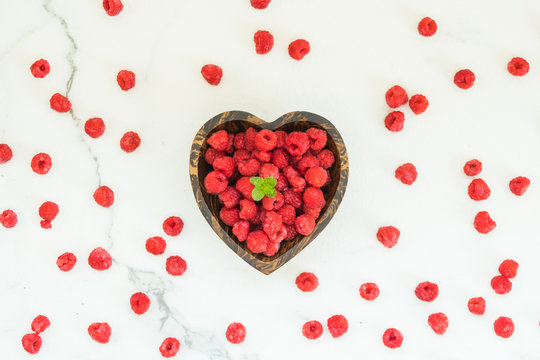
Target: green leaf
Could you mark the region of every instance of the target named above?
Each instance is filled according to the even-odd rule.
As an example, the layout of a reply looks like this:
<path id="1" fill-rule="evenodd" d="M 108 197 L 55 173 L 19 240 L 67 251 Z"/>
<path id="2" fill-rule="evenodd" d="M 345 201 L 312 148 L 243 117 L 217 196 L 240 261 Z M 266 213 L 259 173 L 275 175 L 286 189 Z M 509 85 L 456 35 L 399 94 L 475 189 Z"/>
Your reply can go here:
<path id="1" fill-rule="evenodd" d="M 260 177 L 251 177 L 250 179 L 250 183 L 256 187 L 259 187 L 265 183 L 264 179 Z"/>
<path id="2" fill-rule="evenodd" d="M 252 196 L 254 200 L 254 201 L 258 201 L 262 200 L 265 195 L 265 193 L 261 190 L 259 188 L 255 187 L 252 191 Z"/>
<path id="3" fill-rule="evenodd" d="M 265 195 L 270 198 L 275 198 L 277 194 L 277 192 L 275 188 L 271 188 L 270 191 L 265 192 Z"/>
<path id="4" fill-rule="evenodd" d="M 268 177 L 264 179 L 265 183 L 271 186 L 271 187 L 275 187 L 277 183 L 277 179 L 271 176 Z"/>

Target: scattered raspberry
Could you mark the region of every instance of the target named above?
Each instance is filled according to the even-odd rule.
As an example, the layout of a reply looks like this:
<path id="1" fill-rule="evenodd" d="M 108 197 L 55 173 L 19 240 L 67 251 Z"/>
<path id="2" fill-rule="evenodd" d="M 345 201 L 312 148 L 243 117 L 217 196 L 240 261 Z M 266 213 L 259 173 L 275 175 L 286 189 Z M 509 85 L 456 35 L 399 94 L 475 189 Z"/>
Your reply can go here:
<path id="1" fill-rule="evenodd" d="M 31 325 L 31 329 L 37 334 L 41 333 L 47 329 L 50 325 L 50 321 L 49 320 L 46 316 L 42 315 L 38 315 L 32 322 Z"/>
<path id="2" fill-rule="evenodd" d="M 183 274 L 186 270 L 187 269 L 187 265 L 186 261 L 179 256 L 170 256 L 166 261 L 166 271 L 171 275 L 175 276 L 179 276 Z"/>
<path id="3" fill-rule="evenodd" d="M 400 180 L 403 184 L 408 185 L 410 185 L 414 183 L 417 177 L 417 171 L 415 167 L 412 163 L 405 163 L 397 168 L 395 171 L 395 175 L 396 179 Z"/>
<path id="4" fill-rule="evenodd" d="M 367 282 L 369 283 L 365 283 L 360 286 L 360 296 L 366 300 L 371 301 L 375 300 L 379 295 L 379 288 L 375 283 L 371 283 Z"/>
<path id="5" fill-rule="evenodd" d="M 88 120 L 87 120 L 85 124 L 85 130 L 86 134 L 92 138 L 98 138 L 103 135 L 103 134 L 105 130 L 105 125 L 102 119 L 100 118 L 92 118 Z"/>
<path id="6" fill-rule="evenodd" d="M 443 313 L 435 313 L 428 316 L 428 323 L 433 330 L 437 335 L 441 335 L 445 333 L 449 325 L 449 321 L 447 316 Z"/>
<path id="7" fill-rule="evenodd" d="M 146 240 L 146 244 L 145 246 L 147 251 L 152 254 L 157 255 L 163 254 L 165 252 L 166 246 L 167 245 L 165 240 L 161 237 L 157 236 L 153 237 L 151 237 Z"/>
<path id="8" fill-rule="evenodd" d="M 419 22 L 418 27 L 418 31 L 420 35 L 427 37 L 433 36 L 436 32 L 437 30 L 437 26 L 436 22 L 432 19 L 428 17 L 425 17 Z"/>
<path id="9" fill-rule="evenodd" d="M 477 297 L 475 298 L 471 298 L 468 302 L 468 308 L 471 313 L 478 315 L 483 315 L 485 312 L 485 299 L 481 297 Z"/>
<path id="10" fill-rule="evenodd" d="M 306 136 L 307 134 L 310 140 L 310 144 L 311 149 L 316 151 L 321 150 L 326 146 L 327 142 L 327 135 L 326 131 L 323 130 L 318 128 L 310 128 L 306 130 Z"/>
<path id="11" fill-rule="evenodd" d="M 469 196 L 472 200 L 478 201 L 485 200 L 490 196 L 490 189 L 487 183 L 482 179 L 477 178 L 479 179 L 473 179 L 468 188 L 468 192 Z"/>
<path id="12" fill-rule="evenodd" d="M 56 263 L 59 269 L 62 271 L 66 272 L 72 270 L 75 265 L 77 260 L 76 256 L 72 253 L 66 252 L 58 257 Z"/>
<path id="13" fill-rule="evenodd" d="M 305 177 L 306 181 L 312 186 L 316 187 L 320 187 L 324 186 L 328 178 L 328 174 L 327 176 L 326 170 L 319 166 L 314 167 L 310 168 L 306 171 Z"/>
<path id="14" fill-rule="evenodd" d="M 103 0 L 103 6 L 108 16 L 115 16 L 119 14 L 123 8 L 123 4 L 122 4 L 121 0 Z"/>
<path id="15" fill-rule="evenodd" d="M 385 126 L 389 131 L 394 132 L 398 132 L 402 130 L 404 125 L 405 118 L 403 112 L 399 111 L 391 111 L 385 118 L 384 123 L 385 121 Z"/>
<path id="16" fill-rule="evenodd" d="M 6 144 L 0 144 L 0 164 L 2 164 L 8 162 L 12 157 L 12 151 L 10 147 Z"/>
<path id="17" fill-rule="evenodd" d="M 30 68 L 32 75 L 36 78 L 42 78 L 49 74 L 50 70 L 50 66 L 47 60 L 41 59 L 33 63 Z"/>
<path id="18" fill-rule="evenodd" d="M 134 87 L 136 79 L 135 78 L 135 74 L 131 71 L 125 70 L 121 70 L 117 75 L 117 82 L 120 87 L 123 91 L 127 91 Z"/>
<path id="19" fill-rule="evenodd" d="M 315 225 L 315 219 L 308 215 L 305 214 L 298 216 L 295 221 L 295 228 L 298 233 L 302 235 L 307 235 L 311 234 L 314 229 Z"/>
<path id="20" fill-rule="evenodd" d="M 516 261 L 509 259 L 503 261 L 500 265 L 498 269 L 501 275 L 509 279 L 510 279 L 514 278 L 517 274 L 517 272 L 519 265 Z"/>
<path id="21" fill-rule="evenodd" d="M 213 194 L 218 194 L 226 189 L 228 185 L 228 180 L 226 176 L 222 173 L 218 171 L 212 171 L 208 173 L 204 180 L 204 185 L 208 193 Z"/>
<path id="22" fill-rule="evenodd" d="M 204 65 L 201 70 L 201 73 L 204 79 L 211 85 L 217 86 L 220 82 L 223 75 L 223 71 L 222 70 L 219 66 L 211 64 L 207 64 L 209 65 Z"/>
<path id="23" fill-rule="evenodd" d="M 250 223 L 245 220 L 241 220 L 236 222 L 233 226 L 232 231 L 234 235 L 235 235 L 240 242 L 244 241 L 247 239 L 250 229 Z"/>
<path id="24" fill-rule="evenodd" d="M 49 229 L 52 227 L 51 223 L 56 217 L 59 212 L 59 208 L 57 204 L 53 202 L 47 201 L 42 204 L 39 209 L 39 216 L 43 219 L 40 223 L 41 227 L 45 229 Z"/>
<path id="25" fill-rule="evenodd" d="M 315 320 L 311 321 L 309 321 L 304 324 L 302 328 L 302 333 L 306 338 L 311 340 L 319 338 L 321 336 L 323 331 L 323 327 L 321 323 Z"/>
<path id="26" fill-rule="evenodd" d="M 12 210 L 9 209 L 4 211 L 0 214 L 0 224 L 6 228 L 10 228 L 14 227 L 17 223 L 17 217 L 16 213 Z"/>
<path id="27" fill-rule="evenodd" d="M 307 152 L 310 147 L 310 141 L 308 137 L 305 133 L 301 132 L 293 132 L 287 135 L 286 142 L 286 148 L 290 155 L 294 156 L 298 156 L 302 155 Z"/>
<path id="28" fill-rule="evenodd" d="M 509 184 L 509 189 L 510 187 L 511 192 L 517 196 L 519 196 L 523 195 L 528 188 L 530 184 L 530 180 L 526 177 L 519 176 L 511 180 Z"/>
<path id="29" fill-rule="evenodd" d="M 310 46 L 309 42 L 303 39 L 297 39 L 289 44 L 288 50 L 291 57 L 296 60 L 300 60 L 304 58 L 304 56 L 308 54 L 310 51 Z"/>
<path id="30" fill-rule="evenodd" d="M 235 344 L 241 343 L 244 341 L 246 334 L 246 330 L 244 326 L 240 323 L 231 323 L 227 328 L 226 333 L 226 337 L 229 342 Z"/>
<path id="31" fill-rule="evenodd" d="M 266 9 L 269 4 L 271 0 L 250 0 L 251 4 L 252 7 L 256 9 Z"/>
<path id="32" fill-rule="evenodd" d="M 122 150 L 128 153 L 130 153 L 136 150 L 139 146 L 141 142 L 139 135 L 135 132 L 130 131 L 125 133 L 122 137 L 120 141 L 120 146 Z"/>
<path id="33" fill-rule="evenodd" d="M 426 281 L 418 284 L 415 290 L 415 294 L 417 298 L 423 301 L 430 302 L 436 299 L 438 295 L 439 291 L 438 285 L 437 284 Z"/>
<path id="34" fill-rule="evenodd" d="M 302 272 L 296 279 L 296 285 L 301 291 L 306 292 L 310 292 L 314 290 L 318 287 L 319 283 L 318 284 L 318 279 L 315 274 L 308 272 Z"/>
<path id="35" fill-rule="evenodd" d="M 170 236 L 178 236 L 181 232 L 183 228 L 184 224 L 183 220 L 180 217 L 176 216 L 171 216 L 164 221 L 162 227 L 165 233 Z"/>
<path id="36" fill-rule="evenodd" d="M 105 186 L 101 186 L 94 192 L 93 197 L 97 204 L 103 207 L 110 207 L 114 202 L 114 193 L 109 187 Z"/>
<path id="37" fill-rule="evenodd" d="M 308 207 L 321 208 L 323 208 L 326 202 L 325 201 L 323 192 L 318 188 L 313 187 L 309 187 L 304 191 L 303 195 L 304 205 Z"/>
<path id="38" fill-rule="evenodd" d="M 397 243 L 400 235 L 400 232 L 396 227 L 392 226 L 387 226 L 383 227 L 380 227 L 377 232 L 377 237 L 378 241 L 382 243 L 384 247 L 390 248 L 394 247 Z"/>
<path id="39" fill-rule="evenodd" d="M 24 350 L 30 354 L 34 354 L 38 353 L 40 349 L 42 344 L 42 340 L 38 333 L 31 333 L 23 336 L 21 342 L 22 340 L 22 345 Z"/>
<path id="40" fill-rule="evenodd" d="M 132 309 L 135 314 L 140 315 L 145 313 L 149 308 L 150 304 L 150 300 L 147 295 L 141 292 L 140 292 L 133 294 L 130 298 L 130 304 Z"/>
<path id="41" fill-rule="evenodd" d="M 102 344 L 107 343 L 108 343 L 111 335 L 111 328 L 109 324 L 105 322 L 101 323 L 95 323 L 91 324 L 88 328 L 88 332 L 91 338 L 95 341 Z"/>
<path id="42" fill-rule="evenodd" d="M 268 245 L 269 241 L 269 239 L 267 235 L 264 231 L 258 230 L 250 233 L 249 234 L 247 238 L 247 243 L 248 249 L 254 253 L 261 253 L 265 251 Z"/>
<path id="43" fill-rule="evenodd" d="M 401 87 L 397 85 L 395 85 L 388 90 L 385 95 L 386 102 L 390 108 L 397 108 L 407 103 L 409 99 L 407 94 L 405 90 Z"/>
<path id="44" fill-rule="evenodd" d="M 515 76 L 523 76 L 527 74 L 529 70 L 529 63 L 524 59 L 520 57 L 515 57 L 508 63 L 507 68 L 509 72 L 509 73 Z"/>
<path id="45" fill-rule="evenodd" d="M 326 169 L 330 168 L 333 164 L 335 162 L 335 158 L 333 153 L 330 150 L 324 149 L 317 156 L 318 161 L 319 159 L 320 166 Z"/>
<path id="46" fill-rule="evenodd" d="M 50 102 L 50 108 L 60 113 L 64 113 L 69 111 L 71 108 L 71 102 L 64 96 L 58 93 L 56 93 L 51 97 Z"/>
<path id="47" fill-rule="evenodd" d="M 511 318 L 505 317 L 500 317 L 494 321 L 494 330 L 497 335 L 503 338 L 509 338 L 514 332 L 514 328 L 515 330 L 514 324 Z"/>
<path id="48" fill-rule="evenodd" d="M 500 276 L 495 276 L 491 281 L 491 286 L 495 292 L 496 293 L 501 295 L 506 294 L 510 292 L 512 288 L 512 284 L 510 280 L 508 280 L 505 276 L 499 275 Z"/>
<path id="49" fill-rule="evenodd" d="M 341 336 L 347 332 L 348 330 L 348 322 L 346 318 L 342 315 L 334 315 L 327 320 L 327 326 L 330 333 L 333 338 L 336 338 Z"/>
<path id="50" fill-rule="evenodd" d="M 208 138 L 207 143 L 213 148 L 218 151 L 226 151 L 228 146 L 229 138 L 227 131 L 223 130 L 221 130 L 214 133 Z"/>
<path id="51" fill-rule="evenodd" d="M 273 36 L 270 32 L 266 31 L 260 30 L 254 34 L 254 38 L 256 53 L 259 54 L 266 54 L 273 48 L 274 44 L 274 40 Z"/>
<path id="52" fill-rule="evenodd" d="M 459 88 L 464 89 L 468 89 L 472 87 L 475 81 L 475 75 L 472 71 L 468 69 L 464 69 L 457 72 L 454 77 L 454 82 Z"/>
<path id="53" fill-rule="evenodd" d="M 493 230 L 496 226 L 496 222 L 492 220 L 488 212 L 486 211 L 480 211 L 475 217 L 474 222 L 474 226 L 475 228 L 479 233 L 486 234 Z"/>
<path id="54" fill-rule="evenodd" d="M 479 160 L 475 159 L 466 162 L 464 167 L 464 171 L 467 176 L 474 176 L 479 175 L 482 170 L 482 164 Z"/>
<path id="55" fill-rule="evenodd" d="M 48 154 L 44 153 L 39 153 L 34 156 L 31 161 L 31 167 L 32 169 L 36 174 L 43 175 L 48 173 L 52 165 L 52 161 L 50 156 Z"/>
<path id="56" fill-rule="evenodd" d="M 429 103 L 427 99 L 424 95 L 419 94 L 415 94 L 417 95 L 414 95 L 410 98 L 409 105 L 414 114 L 420 114 L 426 111 L 427 107 L 428 107 Z"/>
<path id="57" fill-rule="evenodd" d="M 402 344 L 403 340 L 403 336 L 401 332 L 398 330 L 394 328 L 389 328 L 383 333 L 383 337 L 382 337 L 384 345 L 392 349 L 399 348 Z"/>
<path id="58" fill-rule="evenodd" d="M 171 337 L 165 339 L 162 343 L 159 348 L 159 350 L 162 356 L 167 358 L 175 356 L 178 352 L 180 347 L 180 343 L 178 339 Z"/>
<path id="59" fill-rule="evenodd" d="M 112 264 L 112 260 L 111 256 L 108 251 L 100 247 L 98 247 L 91 252 L 88 259 L 88 262 L 91 267 L 96 270 L 103 271 L 109 269 Z"/>

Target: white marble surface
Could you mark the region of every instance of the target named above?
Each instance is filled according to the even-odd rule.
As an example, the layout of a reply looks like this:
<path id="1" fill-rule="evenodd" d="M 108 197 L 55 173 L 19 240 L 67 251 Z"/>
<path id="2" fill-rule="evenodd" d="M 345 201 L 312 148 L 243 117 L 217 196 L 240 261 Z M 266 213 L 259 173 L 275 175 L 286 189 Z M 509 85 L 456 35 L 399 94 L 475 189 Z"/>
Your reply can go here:
<path id="1" fill-rule="evenodd" d="M 248 0 L 126 0 L 122 14 L 108 18 L 98 0 L 0 1 L 0 141 L 13 147 L 13 160 L 0 166 L 0 209 L 15 209 L 20 221 L 13 229 L 0 228 L 0 359 L 27 359 L 19 341 L 35 315 L 46 314 L 53 324 L 43 335 L 43 346 L 36 359 L 161 359 L 157 347 L 166 336 L 178 337 L 181 343 L 179 359 L 474 359 L 538 359 L 540 348 L 539 190 L 540 74 L 537 67 L 540 48 L 540 5 L 537 1 L 371 1 L 273 0 L 267 11 L 252 10 Z M 221 111 L 240 109 L 270 120 L 295 109 L 319 113 L 335 123 L 347 143 L 351 167 L 347 194 L 331 225 L 307 249 L 270 277 L 257 273 L 226 247 L 210 229 L 195 205 L 188 176 L 188 154 L 194 134 L 205 121 Z M 404 132 L 392 134 L 383 127 L 385 90 L 395 83 L 429 98 L 428 112 L 416 117 L 407 108 Z M 301 335 L 301 324 L 314 318 L 324 323 L 330 315 L 342 313 L 350 320 L 349 333 L 335 340 L 326 331 L 320 339 L 310 342 Z M 480 158 L 493 195 L 485 202 L 473 203 L 465 193 L 469 180 L 461 171 L 465 160 Z M 160 224 L 169 215 L 182 216 L 186 228 L 178 238 L 169 238 L 166 255 L 154 257 L 143 249 L 147 236 L 163 235 Z M 504 258 L 515 258 L 521 265 L 511 294 L 496 296 L 488 284 Z M 97 245 L 110 249 L 114 264 L 106 273 L 92 270 L 85 259 Z M 37 208 L 45 200 L 57 201 L 61 210 L 51 230 L 40 229 Z M 401 229 L 400 243 L 393 249 L 385 249 L 374 239 L 377 227 L 392 224 Z M 276 44 L 268 56 L 255 55 L 252 34 L 261 28 L 273 32 Z M 407 161 L 415 163 L 420 174 L 416 183 L 408 188 L 392 178 L 395 167 Z M 422 303 L 413 296 L 416 284 L 426 279 L 440 284 L 440 297 L 432 303 Z M 104 346 L 91 340 L 85 329 L 94 321 L 109 321 L 113 330 L 111 341 Z M 480 235 L 472 228 L 472 219 L 479 210 L 489 210 L 499 226 L 489 235 Z M 135 316 L 129 308 L 129 296 L 136 291 L 148 292 L 153 303 L 147 315 Z M 314 293 L 300 293 L 293 281 L 302 270 L 316 272 L 321 284 Z M 289 59 L 286 46 L 296 38 L 309 39 L 313 50 L 302 62 Z M 492 323 L 500 314 L 512 317 L 516 325 L 515 335 L 505 341 L 494 334 Z M 218 63 L 224 70 L 223 82 L 215 88 L 204 82 L 198 71 L 206 63 Z M 223 336 L 228 323 L 240 320 L 249 331 L 244 344 L 230 345 Z M 98 207 L 91 197 L 98 184 L 109 185 L 116 193 L 116 203 L 109 209 Z M 179 254 L 187 260 L 188 270 L 182 277 L 169 277 L 164 270 L 165 256 Z M 440 311 L 447 312 L 451 323 L 446 335 L 436 336 L 427 324 L 427 315 Z M 29 161 L 37 152 L 48 152 L 54 160 L 50 173 L 42 177 L 33 173 Z M 464 92 L 452 84 L 453 73 L 462 68 L 471 68 L 478 77 L 473 88 Z M 86 119 L 99 115 L 108 127 L 102 138 L 93 141 L 81 129 Z M 67 93 L 74 106 L 71 113 L 59 114 L 49 109 L 48 100 L 54 92 Z M 511 77 L 505 65 L 515 55 L 529 59 L 532 71 L 523 78 Z M 400 329 L 405 338 L 402 348 L 393 351 L 382 345 L 381 335 L 388 326 Z M 143 142 L 132 155 L 119 150 L 119 138 L 126 130 L 138 131 Z M 521 199 L 508 192 L 508 180 L 521 174 L 530 177 L 533 184 Z M 120 69 L 130 69 L 137 74 L 137 87 L 126 93 L 119 89 L 114 78 Z M 357 287 L 366 280 L 378 283 L 382 294 L 373 304 L 360 299 Z M 415 26 L 424 15 L 436 19 L 440 29 L 432 39 L 419 36 Z M 70 273 L 61 273 L 55 264 L 58 254 L 72 250 L 80 260 Z M 39 57 L 50 60 L 52 71 L 44 80 L 31 77 L 28 67 Z M 467 312 L 467 299 L 479 295 L 487 299 L 486 315 L 478 317 Z"/>

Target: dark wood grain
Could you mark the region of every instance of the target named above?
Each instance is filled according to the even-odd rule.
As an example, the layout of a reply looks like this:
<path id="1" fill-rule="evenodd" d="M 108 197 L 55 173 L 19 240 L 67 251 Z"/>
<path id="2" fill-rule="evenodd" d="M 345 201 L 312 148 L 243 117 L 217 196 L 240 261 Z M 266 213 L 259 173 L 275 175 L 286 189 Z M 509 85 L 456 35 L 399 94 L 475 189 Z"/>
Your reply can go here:
<path id="1" fill-rule="evenodd" d="M 320 116 L 312 113 L 299 111 L 285 114 L 273 122 L 268 123 L 249 113 L 240 111 L 229 111 L 216 116 L 204 124 L 195 136 L 191 150 L 189 168 L 192 187 L 196 201 L 204 217 L 221 239 L 238 255 L 250 265 L 265 274 L 270 274 L 295 256 L 317 237 L 328 224 L 336 212 L 344 196 L 347 184 L 349 167 L 346 148 L 342 138 L 338 131 L 331 122 Z M 266 256 L 262 254 L 254 254 L 248 250 L 245 242 L 238 242 L 232 232 L 232 227 L 225 225 L 219 218 L 220 205 L 218 197 L 207 193 L 202 184 L 207 173 L 212 171 L 212 167 L 204 159 L 204 154 L 208 146 L 206 140 L 214 132 L 224 129 L 231 133 L 236 133 L 244 131 L 250 127 L 258 129 L 282 130 L 287 132 L 298 131 L 304 131 L 312 127 L 324 129 L 328 135 L 327 148 L 334 153 L 336 160 L 330 170 L 332 180 L 330 184 L 322 188 L 326 201 L 326 205 L 322 210 L 313 232 L 307 236 L 297 235 L 293 240 L 282 242 L 279 250 L 274 256 Z"/>

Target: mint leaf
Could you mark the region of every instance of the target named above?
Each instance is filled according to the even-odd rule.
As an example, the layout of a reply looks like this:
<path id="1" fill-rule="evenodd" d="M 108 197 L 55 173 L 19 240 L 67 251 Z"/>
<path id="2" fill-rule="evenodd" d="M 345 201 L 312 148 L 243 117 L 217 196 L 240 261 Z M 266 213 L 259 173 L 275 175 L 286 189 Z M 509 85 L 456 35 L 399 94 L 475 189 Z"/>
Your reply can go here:
<path id="1" fill-rule="evenodd" d="M 271 176 L 268 177 L 264 179 L 265 183 L 272 187 L 275 187 L 277 183 L 277 179 Z"/>
<path id="2" fill-rule="evenodd" d="M 265 192 L 265 195 L 270 198 L 275 198 L 277 194 L 277 192 L 275 188 L 271 188 L 269 191 Z"/>
<path id="3" fill-rule="evenodd" d="M 259 188 L 255 187 L 252 191 L 252 196 L 254 200 L 254 201 L 258 201 L 262 200 L 265 195 L 265 193 L 261 190 Z"/>
<path id="4" fill-rule="evenodd" d="M 250 179 L 250 183 L 256 187 L 259 187 L 264 184 L 265 180 L 263 178 L 259 177 L 251 177 Z"/>

